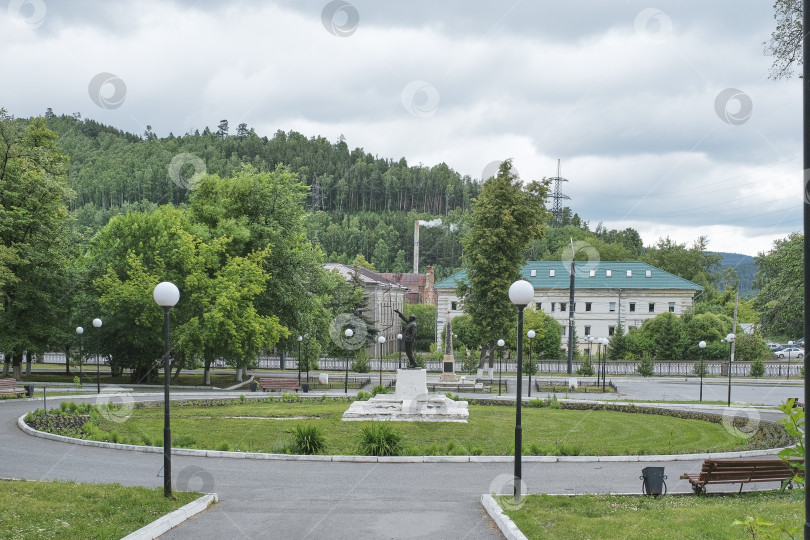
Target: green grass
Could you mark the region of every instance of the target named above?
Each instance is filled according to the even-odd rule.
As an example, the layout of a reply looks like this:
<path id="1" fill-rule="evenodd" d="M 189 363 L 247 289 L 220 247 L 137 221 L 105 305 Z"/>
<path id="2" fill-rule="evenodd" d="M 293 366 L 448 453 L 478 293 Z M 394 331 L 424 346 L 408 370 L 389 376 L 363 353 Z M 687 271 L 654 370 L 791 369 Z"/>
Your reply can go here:
<path id="1" fill-rule="evenodd" d="M 41 482 L 10 480 L 0 480 L 0 539 L 31 539 L 54 538 L 66 539 L 121 538 L 199 497 L 199 493 L 175 492 L 175 500 L 163 498 L 163 488 L 126 487 L 116 484 L 78 484 L 62 482 Z"/>
<path id="2" fill-rule="evenodd" d="M 601 385 L 578 385 L 573 391 L 567 385 L 562 384 L 560 385 L 543 385 L 539 387 L 539 392 L 556 393 L 565 394 L 588 393 L 614 393 L 617 391 L 606 384 L 603 391 Z"/>
<path id="3" fill-rule="evenodd" d="M 795 500 L 792 493 L 764 492 L 751 492 L 738 495 L 700 497 L 694 496 L 637 497 L 600 495 L 568 496 L 528 495 L 519 509 L 513 509 L 514 503 L 511 496 L 496 497 L 506 513 L 529 539 L 575 540 L 588 539 L 659 540 L 708 539 L 737 539 L 752 538 L 743 526 L 731 525 L 737 520 L 745 520 L 749 516 L 789 528 L 800 527 L 804 524 L 804 500 Z M 757 538 L 769 537 L 758 534 Z"/>
<path id="4" fill-rule="evenodd" d="M 731 450 L 742 446 L 746 440 L 734 436 L 720 424 L 697 420 L 599 410 L 580 411 L 524 407 L 522 420 L 524 453 L 542 455 L 614 455 L 688 453 Z M 346 401 L 320 400 L 285 401 L 273 399 L 260 401 L 230 402 L 224 405 L 209 407 L 171 404 L 173 446 L 206 449 L 214 449 L 225 440 L 237 451 L 285 453 L 289 451 L 296 426 L 317 425 L 322 431 L 325 442 L 323 454 L 357 454 L 361 429 L 371 422 L 343 422 L 341 418 L 348 405 Z M 402 437 L 402 452 L 411 455 L 513 455 L 514 409 L 510 407 L 470 405 L 469 423 L 396 422 L 391 425 Z M 122 423 L 101 419 L 98 426 L 120 442 L 138 444 L 148 441 L 153 445 L 162 440 L 163 406 L 134 409 L 130 418 Z"/>

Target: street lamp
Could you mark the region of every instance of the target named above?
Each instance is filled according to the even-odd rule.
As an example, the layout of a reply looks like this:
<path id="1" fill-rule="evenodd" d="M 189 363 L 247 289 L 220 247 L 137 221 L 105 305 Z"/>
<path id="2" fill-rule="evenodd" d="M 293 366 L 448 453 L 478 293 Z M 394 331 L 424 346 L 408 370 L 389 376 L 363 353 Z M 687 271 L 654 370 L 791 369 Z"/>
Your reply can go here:
<path id="1" fill-rule="evenodd" d="M 100 393 L 100 373 L 99 369 L 100 361 L 100 330 L 97 336 L 97 356 L 96 360 L 97 366 L 97 393 L 101 394 Z M 102 327 L 102 320 L 99 318 L 95 318 L 92 322 L 93 326 L 97 329 Z"/>
<path id="2" fill-rule="evenodd" d="M 380 344 L 379 351 L 380 356 L 379 361 L 379 383 L 382 387 L 382 372 L 383 350 L 383 345 L 387 339 L 383 335 L 379 335 L 376 341 Z"/>
<path id="3" fill-rule="evenodd" d="M 403 337 L 401 333 L 398 333 L 396 337 L 398 341 L 398 369 L 401 369 L 401 363 L 402 343 L 402 337 Z"/>
<path id="4" fill-rule="evenodd" d="M 500 339 L 496 342 L 499 348 L 499 390 L 498 394 L 500 397 L 501 393 L 502 370 L 502 360 L 503 352 L 502 348 L 505 344 L 504 339 Z"/>
<path id="5" fill-rule="evenodd" d="M 306 378 L 305 383 L 303 387 L 304 391 L 307 392 L 309 391 L 309 376 L 310 362 L 308 358 L 309 357 L 305 358 L 306 370 Z M 310 341 L 310 352 L 312 352 L 312 341 Z M 309 338 L 308 333 L 303 336 Z"/>
<path id="6" fill-rule="evenodd" d="M 605 393 L 606 375 L 606 350 L 609 343 L 608 339 L 604 337 L 599 338 L 600 343 L 604 346 L 603 350 L 602 359 L 602 392 Z"/>
<path id="7" fill-rule="evenodd" d="M 529 354 L 529 368 L 528 391 L 528 397 L 531 397 L 531 377 L 534 367 L 531 356 L 533 340 L 536 335 L 535 330 L 528 330 L 527 335 L 530 341 Z"/>
<path id="8" fill-rule="evenodd" d="M 698 345 L 700 349 L 700 369 L 699 367 L 700 373 L 700 400 L 702 403 L 702 396 L 703 378 L 705 369 L 704 364 L 704 350 L 706 346 L 706 341 L 700 341 Z"/>
<path id="9" fill-rule="evenodd" d="M 789 341 L 787 342 L 788 348 L 788 357 L 787 374 L 787 378 L 789 381 L 790 373 L 790 367 L 791 353 L 791 349 L 794 344 L 794 342 L 793 341 Z"/>
<path id="10" fill-rule="evenodd" d="M 164 337 L 164 497 L 172 498 L 171 473 L 171 440 L 169 399 L 170 365 L 170 344 L 169 337 L 170 309 L 179 301 L 180 295 L 178 288 L 172 282 L 160 282 L 153 291 L 153 297 L 155 301 L 164 311 L 164 325 L 163 329 Z"/>
<path id="11" fill-rule="evenodd" d="M 353 335 L 353 330 L 350 328 L 345 328 L 344 334 L 347 339 L 346 348 L 346 356 L 344 390 L 347 395 L 348 392 L 348 380 L 349 358 L 349 354 L 348 341 Z"/>
<path id="12" fill-rule="evenodd" d="M 80 351 L 79 356 L 79 363 L 80 373 L 79 378 L 81 381 L 82 373 L 82 360 L 83 362 L 82 353 L 82 335 L 84 331 L 83 327 L 80 326 L 76 328 L 76 333 L 78 334 L 79 338 Z M 67 358 L 66 361 L 67 363 Z"/>
<path id="13" fill-rule="evenodd" d="M 302 334 L 297 337 L 298 345 L 298 355 L 296 361 L 297 361 L 298 375 L 298 384 L 300 387 L 301 381 L 301 343 L 303 339 L 303 338 Z"/>
<path id="14" fill-rule="evenodd" d="M 732 359 L 733 354 L 732 351 L 733 343 L 735 340 L 735 333 L 728 333 L 725 339 L 729 344 L 730 350 L 729 356 L 728 375 L 728 407 L 730 407 L 731 393 L 731 381 Z"/>
<path id="15" fill-rule="evenodd" d="M 528 281 L 518 280 L 509 287 L 509 297 L 511 302 L 516 305 L 518 311 L 517 334 L 517 364 L 518 372 L 516 396 L 515 454 L 514 469 L 514 495 L 515 501 L 519 501 L 521 494 L 521 486 L 522 432 L 521 417 L 522 395 L 522 351 L 523 329 L 523 312 L 525 308 L 534 299 L 534 288 Z"/>

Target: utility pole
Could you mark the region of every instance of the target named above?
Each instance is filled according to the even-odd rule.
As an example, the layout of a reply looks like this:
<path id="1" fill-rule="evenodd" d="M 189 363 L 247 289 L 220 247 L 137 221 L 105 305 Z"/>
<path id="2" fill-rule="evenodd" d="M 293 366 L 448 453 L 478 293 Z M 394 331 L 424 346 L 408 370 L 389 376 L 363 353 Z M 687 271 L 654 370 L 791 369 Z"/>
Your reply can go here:
<path id="1" fill-rule="evenodd" d="M 732 364 L 734 360 L 736 341 L 737 340 L 736 333 L 738 302 L 739 295 L 738 291 L 735 294 L 735 303 L 733 317 L 733 321 L 732 334 L 735 336 L 731 343 L 730 351 L 729 372 L 728 401 L 728 405 L 730 408 L 731 394 L 731 388 Z"/>
<path id="2" fill-rule="evenodd" d="M 572 375 L 574 343 L 574 322 L 575 300 L 575 295 L 574 291 L 575 287 L 575 273 L 574 250 L 573 241 L 571 238 L 571 253 L 570 274 L 569 297 L 569 323 L 567 369 L 567 374 Z"/>

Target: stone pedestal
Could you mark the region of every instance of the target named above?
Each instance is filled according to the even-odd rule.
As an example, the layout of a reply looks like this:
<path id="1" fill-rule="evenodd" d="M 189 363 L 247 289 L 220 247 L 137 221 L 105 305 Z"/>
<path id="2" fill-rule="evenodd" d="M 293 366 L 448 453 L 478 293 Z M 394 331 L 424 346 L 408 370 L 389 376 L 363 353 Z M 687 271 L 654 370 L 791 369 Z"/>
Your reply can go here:
<path id="1" fill-rule="evenodd" d="M 427 394 L 426 371 L 422 369 L 397 370 L 396 394 L 379 394 L 366 401 L 354 401 L 341 418 L 345 421 L 379 420 L 402 421 L 457 422 L 467 422 L 468 414 L 468 403 L 464 401 L 454 401 L 442 396 Z"/>
<path id="2" fill-rule="evenodd" d="M 440 380 L 444 382 L 457 382 L 458 378 L 455 373 L 455 368 L 454 355 L 444 355 L 443 359 L 442 372 Z"/>

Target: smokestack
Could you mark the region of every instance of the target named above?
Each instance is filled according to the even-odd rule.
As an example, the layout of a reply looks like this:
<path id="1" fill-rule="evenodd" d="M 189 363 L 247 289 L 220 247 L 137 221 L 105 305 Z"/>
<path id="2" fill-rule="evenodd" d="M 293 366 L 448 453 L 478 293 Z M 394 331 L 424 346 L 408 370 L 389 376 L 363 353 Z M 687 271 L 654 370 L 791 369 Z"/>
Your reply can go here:
<path id="1" fill-rule="evenodd" d="M 413 273 L 418 274 L 419 256 L 419 220 L 415 220 L 414 227 L 414 252 L 413 269 Z"/>

